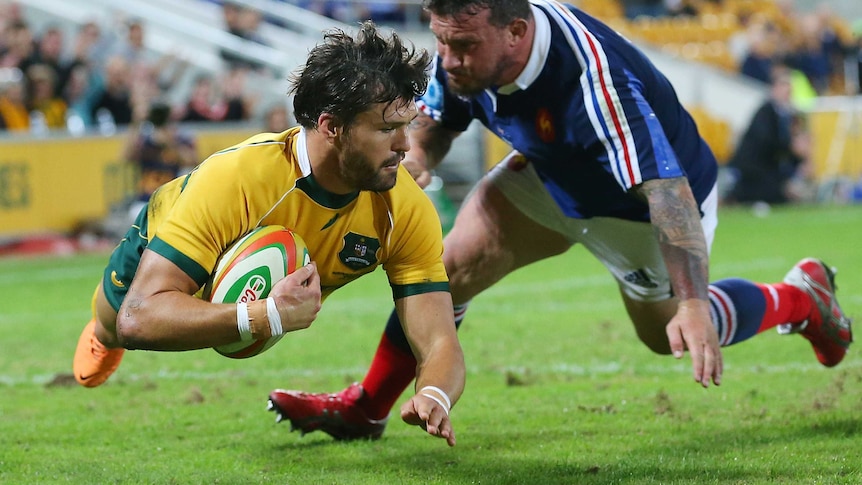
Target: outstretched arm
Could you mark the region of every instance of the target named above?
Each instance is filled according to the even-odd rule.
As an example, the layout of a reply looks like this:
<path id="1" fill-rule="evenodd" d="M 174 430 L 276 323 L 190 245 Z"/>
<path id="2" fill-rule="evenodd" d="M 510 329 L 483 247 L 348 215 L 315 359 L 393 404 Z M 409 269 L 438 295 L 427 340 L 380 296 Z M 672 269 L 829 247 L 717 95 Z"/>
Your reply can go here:
<path id="1" fill-rule="evenodd" d="M 679 300 L 677 312 L 666 327 L 670 347 L 675 357 L 680 358 L 687 347 L 691 355 L 695 380 L 707 388 L 710 379 L 719 386 L 723 367 L 722 358 L 717 333 L 711 321 L 708 296 L 708 251 L 697 205 L 686 177 L 645 181 L 637 190 L 648 202 L 653 228 L 656 233 L 674 293 Z"/>
<path id="2" fill-rule="evenodd" d="M 455 446 L 456 440 L 449 413 L 462 394 L 465 382 L 465 367 L 463 355 L 456 333 L 453 314 L 451 295 L 447 292 L 431 292 L 402 298 L 396 301 L 396 308 L 406 335 L 417 360 L 416 394 L 401 407 L 401 417 L 406 423 L 423 427 L 429 434 L 446 439 L 449 446 Z"/>

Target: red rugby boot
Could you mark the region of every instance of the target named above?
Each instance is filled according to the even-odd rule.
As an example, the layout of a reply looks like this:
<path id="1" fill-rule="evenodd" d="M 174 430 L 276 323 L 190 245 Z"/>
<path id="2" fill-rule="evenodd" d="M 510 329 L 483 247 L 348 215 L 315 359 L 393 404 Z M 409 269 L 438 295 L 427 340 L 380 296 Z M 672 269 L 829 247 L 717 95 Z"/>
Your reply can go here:
<path id="1" fill-rule="evenodd" d="M 843 359 L 852 340 L 851 319 L 844 314 L 837 301 L 835 294 L 835 269 L 829 267 L 821 261 L 813 258 L 806 258 L 797 263 L 786 275 L 784 282 L 804 290 L 814 302 L 812 312 L 804 322 L 778 325 L 778 332 L 782 334 L 799 333 L 810 342 L 819 361 L 827 367 L 833 367 Z"/>
<path id="2" fill-rule="evenodd" d="M 354 383 L 340 393 L 307 393 L 302 391 L 277 389 L 270 393 L 267 410 L 276 412 L 276 423 L 288 418 L 291 424 L 291 431 L 300 430 L 302 435 L 319 430 L 328 434 L 337 440 L 349 441 L 363 439 L 378 440 L 383 434 L 388 418 L 377 420 L 368 418 L 356 402 L 364 396 L 364 390 L 360 384 Z"/>

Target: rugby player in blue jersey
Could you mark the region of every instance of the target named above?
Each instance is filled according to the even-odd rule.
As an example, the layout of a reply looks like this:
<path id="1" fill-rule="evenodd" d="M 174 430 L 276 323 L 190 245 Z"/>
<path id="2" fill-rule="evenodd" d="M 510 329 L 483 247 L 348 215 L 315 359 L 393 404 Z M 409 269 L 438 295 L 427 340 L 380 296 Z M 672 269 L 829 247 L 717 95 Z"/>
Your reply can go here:
<path id="1" fill-rule="evenodd" d="M 616 280 L 626 309 L 641 341 L 654 352 L 680 358 L 689 351 L 695 381 L 704 387 L 721 382 L 723 366 L 721 349 L 776 327 L 783 333 L 799 333 L 811 342 L 819 362 L 830 367 L 840 363 L 852 339 L 849 321 L 835 299 L 833 270 L 817 259 L 807 258 L 794 265 L 782 283 L 762 284 L 735 278 L 708 283 L 709 253 L 717 222 L 716 160 L 666 78 L 634 45 L 582 10 L 550 0 L 424 0 L 438 52 L 432 67 L 432 84 L 418 103 L 422 113 L 411 133 L 412 148 L 404 162 L 419 183 L 427 183 L 429 171 L 445 157 L 453 141 L 475 118 L 515 149 L 482 179 L 461 209 L 453 228 L 444 241 L 444 258 L 459 324 L 470 299 L 516 269 L 564 252 L 579 243 L 604 264 Z M 269 396 L 275 410 L 304 433 L 321 429 L 338 439 L 377 438 L 382 434 L 389 410 L 412 380 L 416 365 L 393 312 L 366 379 L 332 395 L 276 390 Z"/>

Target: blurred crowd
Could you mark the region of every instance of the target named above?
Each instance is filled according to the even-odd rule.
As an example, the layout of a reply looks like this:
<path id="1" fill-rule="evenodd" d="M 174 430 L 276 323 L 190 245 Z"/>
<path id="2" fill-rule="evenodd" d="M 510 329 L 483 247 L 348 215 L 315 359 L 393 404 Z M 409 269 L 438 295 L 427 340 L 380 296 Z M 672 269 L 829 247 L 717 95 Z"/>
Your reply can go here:
<path id="1" fill-rule="evenodd" d="M 58 25 L 48 25 L 36 30 L 27 19 L 21 2 L 0 0 L 0 132 L 42 134 L 52 130 L 65 130 L 74 135 L 95 132 L 110 134 L 129 125 L 145 121 L 153 104 L 172 99 L 169 119 L 173 121 L 206 122 L 250 121 L 260 100 L 247 85 L 249 74 L 256 66 L 222 52 L 226 64 L 221 72 L 211 73 L 189 68 L 190 64 L 178 54 L 160 55 L 145 47 L 146 25 L 139 19 L 129 18 L 108 27 L 96 21 L 85 22 L 77 27 L 71 39 L 66 38 L 69 31 Z M 225 6 L 226 30 L 248 37 L 260 19 L 251 9 L 243 9 L 238 17 Z M 176 89 L 187 76 L 181 99 L 176 101 Z M 284 129 L 292 124 L 289 119 L 273 129 Z M 280 111 L 286 109 L 273 102 L 273 110 Z"/>
<path id="2" fill-rule="evenodd" d="M 626 17 L 632 20 L 642 17 L 696 17 L 705 13 L 731 12 L 736 18 L 736 32 L 727 39 L 727 48 L 739 73 L 765 84 L 771 83 L 771 74 L 774 66 L 786 66 L 804 75 L 803 83 L 797 82 L 797 89 L 808 89 L 810 97 L 829 94 L 854 94 L 858 92 L 859 80 L 857 65 L 851 66 L 853 72 L 848 71 L 848 61 L 856 62 L 862 43 L 862 28 L 853 29 L 850 22 L 833 11 L 828 2 L 822 2 L 813 10 L 801 11 L 793 0 L 757 1 L 746 2 L 726 0 L 621 0 Z"/>
<path id="3" fill-rule="evenodd" d="M 814 12 L 798 12 L 790 1 L 777 2 L 782 15 L 776 18 L 756 13 L 740 18 L 745 30 L 735 39 L 732 48 L 740 63 L 740 73 L 765 83 L 770 83 L 770 74 L 774 66 L 783 64 L 804 74 L 812 95 L 843 94 L 841 86 L 845 86 L 845 60 L 857 50 L 859 39 L 843 34 L 847 21 L 837 16 L 825 2 Z"/>
<path id="4" fill-rule="evenodd" d="M 373 20 L 377 23 L 384 25 L 403 26 L 420 19 L 411 17 L 411 5 L 418 7 L 419 2 L 387 1 L 326 0 L 280 0 L 348 24 L 354 24 L 358 21 L 369 19 Z M 417 15 L 421 15 L 421 8 L 413 9 Z"/>

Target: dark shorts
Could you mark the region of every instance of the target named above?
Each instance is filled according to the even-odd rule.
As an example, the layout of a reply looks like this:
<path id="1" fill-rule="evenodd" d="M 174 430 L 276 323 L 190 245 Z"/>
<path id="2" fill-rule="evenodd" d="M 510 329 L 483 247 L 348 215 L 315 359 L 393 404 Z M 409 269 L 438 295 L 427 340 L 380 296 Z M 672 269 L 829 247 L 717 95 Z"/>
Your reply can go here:
<path id="1" fill-rule="evenodd" d="M 132 225 L 113 252 L 104 271 L 102 285 L 107 300 L 115 311 L 119 311 L 120 306 L 124 299 L 137 270 L 143 252 L 149 242 L 146 236 L 147 232 L 147 213 L 148 205 L 144 205 Z"/>

